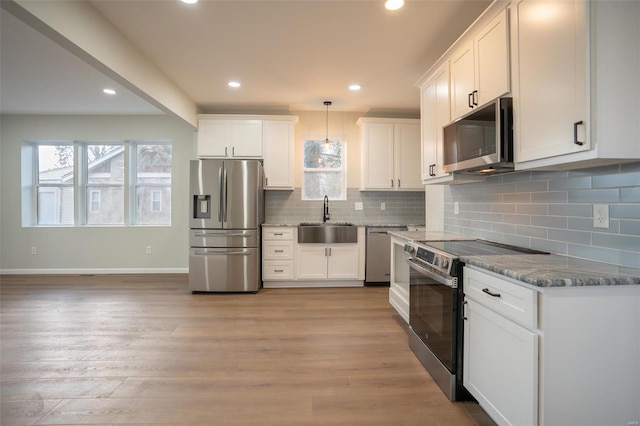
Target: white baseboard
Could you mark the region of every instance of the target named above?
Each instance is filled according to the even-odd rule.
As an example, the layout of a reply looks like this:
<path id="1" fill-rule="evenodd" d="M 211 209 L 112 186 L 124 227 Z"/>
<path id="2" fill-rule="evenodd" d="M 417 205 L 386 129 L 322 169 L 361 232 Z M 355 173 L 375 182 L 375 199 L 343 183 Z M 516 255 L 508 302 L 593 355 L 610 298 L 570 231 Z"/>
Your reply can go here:
<path id="1" fill-rule="evenodd" d="M 103 268 L 99 269 L 83 268 L 64 268 L 62 269 L 0 269 L 0 275 L 53 275 L 57 274 L 64 275 L 81 275 L 104 274 L 188 274 L 189 270 L 188 268 L 127 268 L 123 269 L 117 268 Z"/>
<path id="2" fill-rule="evenodd" d="M 365 282 L 358 280 L 335 281 L 333 280 L 305 281 L 296 281 L 291 280 L 287 281 L 263 281 L 263 288 L 320 288 L 343 287 L 363 287 Z"/>

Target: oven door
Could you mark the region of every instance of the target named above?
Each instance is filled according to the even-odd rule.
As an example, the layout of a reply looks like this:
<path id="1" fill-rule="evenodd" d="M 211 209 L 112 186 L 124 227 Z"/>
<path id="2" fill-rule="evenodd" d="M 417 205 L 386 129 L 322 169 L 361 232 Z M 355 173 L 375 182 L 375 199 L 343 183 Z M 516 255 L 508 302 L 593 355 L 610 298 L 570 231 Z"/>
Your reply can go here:
<path id="1" fill-rule="evenodd" d="M 457 363 L 456 339 L 457 333 L 458 300 L 459 294 L 456 279 L 451 277 L 443 277 L 423 267 L 412 260 L 408 260 L 410 267 L 410 325 L 414 332 L 425 344 L 429 349 L 451 373 L 456 373 Z"/>

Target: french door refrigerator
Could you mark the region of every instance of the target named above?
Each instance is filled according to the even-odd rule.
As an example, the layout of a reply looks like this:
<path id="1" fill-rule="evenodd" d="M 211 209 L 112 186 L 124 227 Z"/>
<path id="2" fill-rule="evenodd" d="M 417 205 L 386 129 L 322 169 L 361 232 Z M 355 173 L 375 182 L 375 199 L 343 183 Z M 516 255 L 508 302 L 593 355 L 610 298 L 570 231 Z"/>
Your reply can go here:
<path id="1" fill-rule="evenodd" d="M 264 220 L 264 200 L 262 164 L 256 160 L 227 160 L 204 159 L 190 161 L 190 204 L 191 208 L 190 221 L 189 289 L 193 292 L 257 292 L 261 286 L 260 259 L 260 227 Z"/>

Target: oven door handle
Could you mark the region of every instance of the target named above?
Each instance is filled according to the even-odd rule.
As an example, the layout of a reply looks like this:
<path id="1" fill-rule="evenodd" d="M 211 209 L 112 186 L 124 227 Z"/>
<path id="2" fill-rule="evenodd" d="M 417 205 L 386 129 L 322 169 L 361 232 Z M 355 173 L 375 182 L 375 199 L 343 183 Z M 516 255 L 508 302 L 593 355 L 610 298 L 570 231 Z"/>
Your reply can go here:
<path id="1" fill-rule="evenodd" d="M 457 281 L 453 278 L 448 278 L 444 277 L 425 268 L 419 265 L 415 262 L 407 258 L 408 263 L 411 268 L 428 277 L 436 281 L 440 284 L 444 285 L 451 288 L 457 288 Z"/>

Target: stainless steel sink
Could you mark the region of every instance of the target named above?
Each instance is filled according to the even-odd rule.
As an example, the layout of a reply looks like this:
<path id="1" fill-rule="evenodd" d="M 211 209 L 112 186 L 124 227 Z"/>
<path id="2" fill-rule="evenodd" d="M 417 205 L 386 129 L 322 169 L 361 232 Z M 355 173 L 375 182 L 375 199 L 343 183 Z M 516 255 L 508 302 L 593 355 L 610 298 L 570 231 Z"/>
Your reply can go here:
<path id="1" fill-rule="evenodd" d="M 298 227 L 298 243 L 357 243 L 357 227 L 352 223 L 300 223 Z"/>

